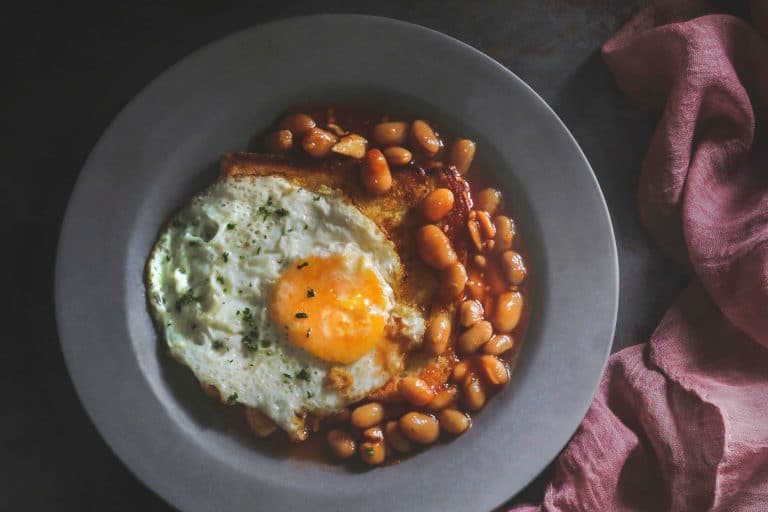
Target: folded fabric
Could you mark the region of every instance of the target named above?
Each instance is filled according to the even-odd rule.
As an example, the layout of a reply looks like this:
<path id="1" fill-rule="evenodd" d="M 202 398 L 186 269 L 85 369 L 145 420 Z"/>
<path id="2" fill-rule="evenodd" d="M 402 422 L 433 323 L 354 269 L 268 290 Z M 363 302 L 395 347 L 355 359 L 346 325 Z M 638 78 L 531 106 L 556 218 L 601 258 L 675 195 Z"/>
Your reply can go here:
<path id="1" fill-rule="evenodd" d="M 660 119 L 643 163 L 639 181 L 638 200 L 642 221 L 663 249 L 691 266 L 696 278 L 667 313 L 647 344 L 630 347 L 611 356 L 597 395 L 579 429 L 558 460 L 542 504 L 517 506 L 514 511 L 768 511 L 768 132 L 768 1 L 752 1 L 752 24 L 736 17 L 716 13 L 708 4 L 698 1 L 655 2 L 641 11 L 603 46 L 603 55 L 619 86 L 639 107 L 660 113 Z"/>

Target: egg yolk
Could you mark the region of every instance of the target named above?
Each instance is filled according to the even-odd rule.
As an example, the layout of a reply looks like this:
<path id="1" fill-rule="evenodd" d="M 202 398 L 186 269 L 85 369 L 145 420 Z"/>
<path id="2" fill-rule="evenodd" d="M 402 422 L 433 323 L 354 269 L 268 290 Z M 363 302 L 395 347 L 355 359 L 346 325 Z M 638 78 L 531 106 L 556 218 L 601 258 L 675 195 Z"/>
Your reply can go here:
<path id="1" fill-rule="evenodd" d="M 364 266 L 362 260 L 352 261 L 340 255 L 314 256 L 295 261 L 279 278 L 270 299 L 270 314 L 273 321 L 284 329 L 290 342 L 322 360 L 336 363 L 347 364 L 354 362 L 372 350 L 376 343 L 383 339 L 386 320 L 384 291 L 380 280 L 371 268 Z"/>

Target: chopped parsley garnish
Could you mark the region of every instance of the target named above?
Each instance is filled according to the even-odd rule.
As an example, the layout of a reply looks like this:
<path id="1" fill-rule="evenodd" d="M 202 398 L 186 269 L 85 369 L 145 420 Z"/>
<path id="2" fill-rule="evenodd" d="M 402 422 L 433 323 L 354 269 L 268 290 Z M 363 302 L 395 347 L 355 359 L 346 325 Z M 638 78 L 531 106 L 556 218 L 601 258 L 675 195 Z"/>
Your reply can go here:
<path id="1" fill-rule="evenodd" d="M 307 292 L 307 297 L 310 298 L 317 296 L 314 290 L 310 288 Z"/>
<path id="2" fill-rule="evenodd" d="M 213 348 L 218 350 L 224 347 L 224 342 L 220 340 L 214 340 L 213 343 Z"/>
<path id="3" fill-rule="evenodd" d="M 190 304 L 199 300 L 198 298 L 194 296 L 192 290 L 188 290 L 187 292 L 182 295 L 176 303 L 176 308 L 179 312 L 183 306 Z"/>
<path id="4" fill-rule="evenodd" d="M 250 309 L 250 308 L 246 307 L 241 312 L 243 320 L 248 323 L 251 324 L 254 322 L 254 318 Z"/>
<path id="5" fill-rule="evenodd" d="M 256 251 L 256 255 L 259 255 L 260 254 L 262 249 L 260 245 L 259 247 L 257 247 Z"/>
<path id="6" fill-rule="evenodd" d="M 306 395 L 309 399 L 313 398 L 313 393 L 310 391 L 306 391 Z"/>
<path id="7" fill-rule="evenodd" d="M 229 254 L 228 252 L 224 252 L 223 254 L 222 252 L 222 257 L 225 263 L 227 263 L 229 259 Z"/>
<path id="8" fill-rule="evenodd" d="M 266 204 L 261 206 L 257 209 L 257 213 L 262 216 L 265 221 L 270 215 L 276 215 L 279 217 L 284 217 L 290 214 L 287 209 L 281 207 L 279 208 L 273 208 L 273 203 L 271 198 L 269 198 Z"/>
<path id="9" fill-rule="evenodd" d="M 286 373 L 284 373 L 282 374 L 285 379 L 290 379 L 292 378 L 290 374 Z"/>
<path id="10" fill-rule="evenodd" d="M 304 261 L 295 268 L 300 269 L 301 269 L 309 265 L 309 262 L 305 261 Z"/>
<path id="11" fill-rule="evenodd" d="M 226 229 L 229 230 L 233 230 L 235 228 L 235 224 L 231 223 L 229 223 L 226 225 Z"/>
<path id="12" fill-rule="evenodd" d="M 296 373 L 295 377 L 304 381 L 309 382 L 310 380 L 310 375 L 308 371 L 304 368 L 303 368 L 298 372 Z"/>
<path id="13" fill-rule="evenodd" d="M 365 450 L 364 450 L 367 457 L 372 457 L 374 454 L 374 449 L 371 447 L 366 447 Z"/>
<path id="14" fill-rule="evenodd" d="M 228 404 L 233 404 L 237 401 L 238 397 L 238 393 L 234 393 L 230 395 L 229 396 L 227 399 Z"/>
<path id="15" fill-rule="evenodd" d="M 259 347 L 258 342 L 259 341 L 247 335 L 242 337 L 242 343 L 248 350 L 253 351 L 257 351 Z"/>
<path id="16" fill-rule="evenodd" d="M 304 223 L 303 228 L 304 230 L 308 230 L 309 227 L 307 223 Z"/>
<path id="17" fill-rule="evenodd" d="M 321 197 L 320 195 L 317 195 L 313 197 L 313 201 L 319 201 Z"/>
<path id="18" fill-rule="evenodd" d="M 295 315 L 296 318 L 303 319 L 308 318 L 308 314 L 304 312 L 297 312 Z"/>
<path id="19" fill-rule="evenodd" d="M 221 284 L 224 284 L 224 279 L 220 274 L 216 276 L 216 281 Z"/>
<path id="20" fill-rule="evenodd" d="M 166 260 L 167 262 L 171 261 L 171 257 L 170 255 L 166 255 Z"/>
<path id="21" fill-rule="evenodd" d="M 268 340 L 262 340 L 261 343 L 262 348 L 266 348 L 270 346 L 271 344 L 272 343 Z"/>

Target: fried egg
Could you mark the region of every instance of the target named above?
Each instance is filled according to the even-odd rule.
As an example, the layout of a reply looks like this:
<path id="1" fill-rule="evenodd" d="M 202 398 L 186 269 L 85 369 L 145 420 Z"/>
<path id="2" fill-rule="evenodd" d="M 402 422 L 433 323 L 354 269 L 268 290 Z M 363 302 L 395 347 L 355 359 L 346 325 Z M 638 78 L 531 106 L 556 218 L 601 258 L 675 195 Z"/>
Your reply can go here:
<path id="1" fill-rule="evenodd" d="M 276 176 L 224 177 L 191 200 L 162 230 L 147 263 L 147 284 L 150 309 L 161 335 L 173 356 L 189 367 L 202 384 L 216 387 L 223 400 L 258 409 L 296 440 L 306 437 L 305 418 L 309 415 L 321 417 L 336 413 L 385 384 L 392 377 L 403 370 L 404 352 L 419 347 L 425 328 L 424 312 L 399 300 L 397 291 L 402 279 L 402 265 L 394 245 L 372 220 L 351 204 L 341 192 L 325 187 L 309 190 Z"/>

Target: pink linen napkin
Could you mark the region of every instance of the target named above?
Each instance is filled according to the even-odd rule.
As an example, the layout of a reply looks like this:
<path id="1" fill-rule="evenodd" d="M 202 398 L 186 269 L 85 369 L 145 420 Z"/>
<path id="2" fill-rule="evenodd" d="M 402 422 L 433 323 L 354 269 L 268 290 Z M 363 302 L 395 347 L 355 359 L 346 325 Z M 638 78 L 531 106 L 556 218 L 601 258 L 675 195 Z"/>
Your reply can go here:
<path id="1" fill-rule="evenodd" d="M 639 183 L 638 200 L 643 223 L 665 250 L 690 264 L 697 277 L 666 314 L 647 344 L 630 347 L 611 356 L 597 395 L 579 429 L 558 460 L 542 504 L 517 506 L 515 512 L 536 511 L 768 511 L 768 132 L 768 0 L 751 2 L 753 24 L 732 16 L 719 14 L 701 1 L 656 2 L 640 12 L 603 46 L 603 55 L 620 87 L 639 107 L 660 113 L 660 120 L 643 163 Z"/>

